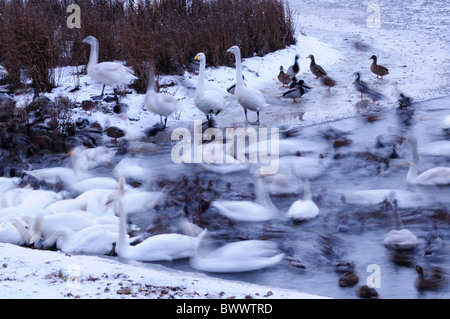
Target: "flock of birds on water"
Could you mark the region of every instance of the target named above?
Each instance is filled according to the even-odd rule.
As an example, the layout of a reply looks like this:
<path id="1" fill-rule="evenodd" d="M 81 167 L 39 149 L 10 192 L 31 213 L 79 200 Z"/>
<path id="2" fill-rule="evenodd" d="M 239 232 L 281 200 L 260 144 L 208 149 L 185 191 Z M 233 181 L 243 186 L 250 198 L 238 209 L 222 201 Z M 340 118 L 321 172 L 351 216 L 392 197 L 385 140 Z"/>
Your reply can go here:
<path id="1" fill-rule="evenodd" d="M 48 185 L 63 184 L 63 191 L 56 191 L 24 187 L 21 177 L 0 177 L 0 242 L 44 249 L 56 249 L 66 253 L 99 254 L 115 254 L 122 258 L 146 262 L 161 261 L 188 258 L 192 267 L 197 270 L 221 273 L 251 271 L 276 265 L 288 256 L 279 250 L 278 244 L 268 240 L 250 239 L 231 242 L 207 252 L 199 250 L 200 245 L 208 236 L 208 230 L 184 219 L 179 222 L 179 233 L 156 234 L 146 238 L 131 236 L 131 227 L 128 223 L 128 215 L 150 211 L 165 201 L 168 195 L 168 190 L 150 191 L 142 187 L 133 187 L 127 181 L 136 179 L 143 181 L 154 173 L 148 168 L 152 165 L 136 157 L 125 157 L 113 167 L 114 177 L 99 177 L 91 172 L 98 167 L 109 167 L 115 158 L 117 149 L 103 146 L 87 147 L 73 147 L 64 160 L 71 161 L 69 166 L 25 170 L 24 174 Z M 247 223 L 269 221 L 279 216 L 279 212 L 271 200 L 265 178 L 271 179 L 272 183 L 287 192 L 292 184 L 301 181 L 303 197 L 293 202 L 286 213 L 286 217 L 296 222 L 306 222 L 317 217 L 320 211 L 319 206 L 314 202 L 310 187 L 310 178 L 326 166 L 326 159 L 309 158 L 298 155 L 280 158 L 280 166 L 289 172 L 266 176 L 259 170 L 254 170 L 256 199 L 252 200 L 211 200 L 210 206 L 232 221 Z M 94 80 L 104 84 L 100 96 L 92 99 L 103 99 L 105 86 L 114 87 L 116 114 L 126 113 L 126 105 L 121 104 L 115 88 L 136 78 L 131 68 L 115 62 L 98 62 L 98 40 L 90 36 L 83 41 L 92 47 L 86 73 Z M 226 51 L 236 56 L 236 84 L 228 90 L 243 108 L 246 120 L 248 110 L 257 112 L 257 121 L 252 124 L 259 124 L 259 113 L 267 104 L 261 91 L 246 85 L 242 72 L 240 47 L 233 46 Z M 209 125 L 225 106 L 225 100 L 222 94 L 214 90 L 205 90 L 205 77 L 206 55 L 199 52 L 194 59 L 198 65 L 198 78 L 194 101 L 196 107 L 204 113 Z M 391 208 L 396 220 L 396 228 L 388 233 L 383 241 L 386 248 L 400 252 L 416 249 L 419 239 L 409 230 L 403 226 L 398 210 L 398 200 L 396 192 L 384 193 L 386 205 Z M 437 167 L 419 174 L 417 144 L 414 139 L 408 138 L 413 156 L 406 179 L 407 184 L 435 186 L 450 184 L 450 167 Z M 168 117 L 179 109 L 177 99 L 170 95 L 157 92 L 154 75 L 150 72 L 150 81 L 144 101 L 149 110 L 161 116 L 160 129 L 166 128 Z M 293 64 L 285 71 L 282 65 L 277 79 L 288 89 L 282 96 L 295 101 L 312 89 L 296 77 L 299 72 L 298 54 Z M 416 265 L 417 279 L 414 285 L 419 289 L 436 289 L 446 285 L 445 273 L 436 267 L 429 276 L 420 265 Z M 359 279 L 351 263 L 341 263 L 335 266 L 344 274 L 338 279 L 340 287 L 357 285 Z M 322 67 L 316 63 L 313 55 L 309 55 L 311 72 L 329 89 L 336 85 L 336 81 L 332 79 Z M 375 101 L 383 99 L 383 95 L 369 87 L 361 78 L 360 73 L 356 73 L 353 85 L 357 91 Z M 229 166 L 209 165 L 207 169 L 224 174 L 249 169 L 245 164 L 238 163 Z M 390 73 L 387 68 L 377 63 L 377 56 L 372 56 L 371 71 L 380 78 Z M 358 291 L 359 296 L 365 298 L 379 298 L 376 289 L 362 285 Z M 399 100 L 399 109 L 411 109 L 411 99 L 401 93 Z M 281 140 L 280 148 L 294 149 L 289 140 Z M 89 112 L 94 109 L 95 103 L 84 101 L 83 108 Z M 110 136 L 116 139 L 124 135 L 111 129 Z"/>

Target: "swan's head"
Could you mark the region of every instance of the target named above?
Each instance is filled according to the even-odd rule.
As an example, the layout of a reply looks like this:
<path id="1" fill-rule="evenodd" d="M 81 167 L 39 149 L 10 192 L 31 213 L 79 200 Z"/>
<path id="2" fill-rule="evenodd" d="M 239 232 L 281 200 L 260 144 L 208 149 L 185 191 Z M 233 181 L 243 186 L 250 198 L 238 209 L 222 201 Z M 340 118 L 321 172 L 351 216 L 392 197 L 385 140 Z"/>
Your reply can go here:
<path id="1" fill-rule="evenodd" d="M 94 45 L 98 43 L 98 41 L 95 37 L 91 36 L 87 36 L 83 41 L 83 43 L 88 43 L 86 44 Z"/>
<path id="2" fill-rule="evenodd" d="M 240 49 L 239 47 L 235 45 L 235 46 L 230 47 L 226 52 L 228 53 L 232 53 L 236 55 L 236 54 L 240 54 Z"/>
<path id="3" fill-rule="evenodd" d="M 199 53 L 194 57 L 194 61 L 198 60 L 199 61 L 206 61 L 206 57 L 204 53 Z"/>

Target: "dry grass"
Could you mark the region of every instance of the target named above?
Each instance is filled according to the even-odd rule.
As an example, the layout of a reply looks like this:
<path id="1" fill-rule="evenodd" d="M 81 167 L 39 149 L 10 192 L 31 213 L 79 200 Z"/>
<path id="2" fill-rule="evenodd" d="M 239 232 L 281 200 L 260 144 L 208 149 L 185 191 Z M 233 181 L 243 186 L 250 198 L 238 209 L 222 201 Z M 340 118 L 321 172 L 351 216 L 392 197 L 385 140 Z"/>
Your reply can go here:
<path id="1" fill-rule="evenodd" d="M 89 47 L 81 41 L 88 35 L 94 35 L 100 42 L 100 52 L 99 61 L 122 60 L 134 68 L 139 79 L 133 85 L 138 92 L 144 92 L 147 85 L 148 64 L 152 64 L 158 74 L 180 74 L 197 52 L 204 52 L 208 57 L 208 64 L 212 66 L 232 64 L 232 58 L 223 52 L 232 45 L 240 45 L 243 57 L 262 55 L 282 48 L 295 42 L 292 16 L 289 6 L 282 0 L 102 0 L 79 0 L 75 2 L 81 7 L 81 29 L 71 29 L 66 26 L 66 20 L 69 15 L 65 9 L 74 2 L 70 0 L 0 0 L 0 62 L 9 72 L 7 83 L 14 84 L 23 81 L 23 70 L 33 81 L 33 86 L 41 91 L 50 91 L 55 85 L 54 75 L 51 70 L 55 67 L 68 65 L 77 66 L 87 64 Z"/>

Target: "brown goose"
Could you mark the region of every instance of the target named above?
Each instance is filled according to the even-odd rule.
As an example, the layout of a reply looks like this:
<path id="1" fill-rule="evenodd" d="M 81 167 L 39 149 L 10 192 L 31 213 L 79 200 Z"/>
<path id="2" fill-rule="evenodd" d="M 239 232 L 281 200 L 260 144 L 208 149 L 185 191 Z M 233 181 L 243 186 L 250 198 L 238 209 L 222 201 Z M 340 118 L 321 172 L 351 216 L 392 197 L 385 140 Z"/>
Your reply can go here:
<path id="1" fill-rule="evenodd" d="M 373 73 L 377 75 L 377 79 L 380 75 L 382 80 L 383 76 L 389 74 L 389 71 L 385 66 L 377 64 L 377 57 L 374 55 L 372 55 L 370 59 L 374 60 L 373 61 L 370 67 L 370 69 Z"/>
<path id="2" fill-rule="evenodd" d="M 284 70 L 283 66 L 280 66 L 280 71 L 278 75 L 278 80 L 281 82 L 283 87 L 289 87 L 288 85 L 290 84 L 291 80 L 291 76 L 284 72 Z"/>
<path id="3" fill-rule="evenodd" d="M 316 64 L 314 56 L 311 54 L 306 58 L 310 58 L 311 60 L 310 69 L 312 73 L 316 76 L 316 79 L 327 75 L 326 71 L 319 65 Z"/>
<path id="4" fill-rule="evenodd" d="M 444 272 L 437 267 L 433 267 L 432 275 L 425 278 L 423 269 L 421 265 L 416 265 L 416 271 L 418 275 L 415 281 L 415 287 L 419 290 L 432 290 L 440 288 L 446 285 L 447 283 Z"/>

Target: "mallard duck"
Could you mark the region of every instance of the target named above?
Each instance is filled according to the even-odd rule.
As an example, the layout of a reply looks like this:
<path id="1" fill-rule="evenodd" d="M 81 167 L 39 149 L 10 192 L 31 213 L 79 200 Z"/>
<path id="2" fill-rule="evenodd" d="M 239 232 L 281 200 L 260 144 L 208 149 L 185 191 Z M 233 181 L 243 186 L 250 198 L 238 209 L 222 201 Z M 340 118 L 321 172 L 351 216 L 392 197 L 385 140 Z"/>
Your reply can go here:
<path id="1" fill-rule="evenodd" d="M 87 74 L 94 80 L 99 82 L 103 84 L 102 93 L 101 91 L 100 99 L 102 99 L 104 95 L 104 90 L 106 85 L 112 86 L 116 95 L 117 95 L 117 89 L 120 85 L 129 83 L 130 81 L 138 79 L 133 73 L 132 68 L 124 66 L 123 64 L 114 62 L 104 62 L 98 63 L 99 49 L 99 43 L 97 39 L 92 36 L 87 36 L 83 41 L 91 46 L 89 61 L 87 67 Z"/>
<path id="2" fill-rule="evenodd" d="M 373 101 L 377 101 L 385 98 L 384 97 L 381 93 L 380 93 L 370 88 L 369 87 L 366 82 L 365 82 L 361 80 L 361 76 L 359 72 L 356 72 L 355 75 L 356 75 L 356 79 L 354 80 L 353 84 L 357 91 L 361 93 L 361 101 L 363 98 L 363 94 L 365 94 L 370 97 Z"/>
<path id="3" fill-rule="evenodd" d="M 383 76 L 389 74 L 389 71 L 385 66 L 377 64 L 377 57 L 374 55 L 373 55 L 369 58 L 373 60 L 372 65 L 371 63 L 370 69 L 373 73 L 377 75 L 377 79 L 380 75 L 382 80 Z"/>
<path id="4" fill-rule="evenodd" d="M 120 103 L 118 97 L 115 97 L 115 102 L 116 102 L 113 107 L 114 114 L 115 113 L 116 113 L 118 117 L 123 118 L 121 119 L 126 120 L 126 113 L 128 112 L 129 106 L 128 104 L 121 102 Z"/>
<path id="5" fill-rule="evenodd" d="M 310 68 L 311 72 L 316 76 L 316 79 L 323 77 L 327 75 L 326 71 L 319 65 L 316 64 L 315 60 L 314 55 L 310 54 L 307 58 L 309 58 L 311 59 Z"/>
<path id="6" fill-rule="evenodd" d="M 289 85 L 291 82 L 291 76 L 284 72 L 284 70 L 283 66 L 280 66 L 280 71 L 277 78 L 281 82 L 283 87 L 288 87 L 288 83 Z"/>
<path id="7" fill-rule="evenodd" d="M 339 279 L 339 286 L 342 287 L 354 286 L 355 285 L 359 282 L 359 277 L 354 271 L 354 266 L 353 264 L 349 264 L 345 272 Z"/>
<path id="8" fill-rule="evenodd" d="M 304 82 L 303 80 L 297 81 L 295 77 L 294 77 L 289 90 L 283 93 L 282 96 L 284 98 L 292 98 L 296 104 L 298 102 L 296 99 L 307 93 L 311 90 L 311 87 L 307 86 Z"/>
<path id="9" fill-rule="evenodd" d="M 107 136 L 113 138 L 113 142 L 116 143 L 117 143 L 117 139 L 122 137 L 125 136 L 125 131 L 122 129 L 115 126 L 111 126 L 107 128 L 106 127 L 105 132 Z"/>
<path id="10" fill-rule="evenodd" d="M 83 110 L 89 113 L 89 115 L 92 115 L 92 111 L 96 108 L 96 103 L 92 101 L 88 100 L 84 100 L 83 102 L 82 100 L 81 106 Z"/>
<path id="11" fill-rule="evenodd" d="M 447 284 L 445 273 L 441 269 L 437 267 L 433 267 L 431 276 L 425 277 L 422 265 L 416 265 L 416 271 L 418 275 L 414 283 L 415 287 L 420 290 L 432 290 L 441 288 Z"/>
<path id="12" fill-rule="evenodd" d="M 248 122 L 247 111 L 249 110 L 256 111 L 257 115 L 257 121 L 251 124 L 259 125 L 259 119 L 260 111 L 268 105 L 265 100 L 264 96 L 261 91 L 251 87 L 245 86 L 244 81 L 242 75 L 241 56 L 241 52 L 239 46 L 233 46 L 227 50 L 228 53 L 232 53 L 235 55 L 236 63 L 236 87 L 234 95 L 239 104 L 243 107 L 245 114 L 246 122 Z"/>
<path id="13" fill-rule="evenodd" d="M 300 70 L 300 67 L 298 61 L 300 57 L 300 56 L 298 53 L 295 57 L 294 64 L 289 67 L 286 73 L 290 76 L 291 76 L 291 78 L 297 75 Z"/>
<path id="14" fill-rule="evenodd" d="M 330 77 L 328 76 L 323 76 L 319 78 L 321 79 L 320 80 L 321 84 L 328 87 L 328 91 L 333 87 L 336 85 L 336 81 Z"/>
<path id="15" fill-rule="evenodd" d="M 204 53 L 198 53 L 194 59 L 199 61 L 200 65 L 196 89 L 195 93 L 194 102 L 197 108 L 206 115 L 207 121 L 209 121 L 212 116 L 220 113 L 224 108 L 226 102 L 224 96 L 220 92 L 213 90 L 205 90 L 205 77 L 206 57 Z"/>
<path id="16" fill-rule="evenodd" d="M 357 293 L 359 297 L 369 299 L 378 299 L 379 296 L 375 288 L 367 286 L 368 285 L 363 285 L 358 288 Z"/>

